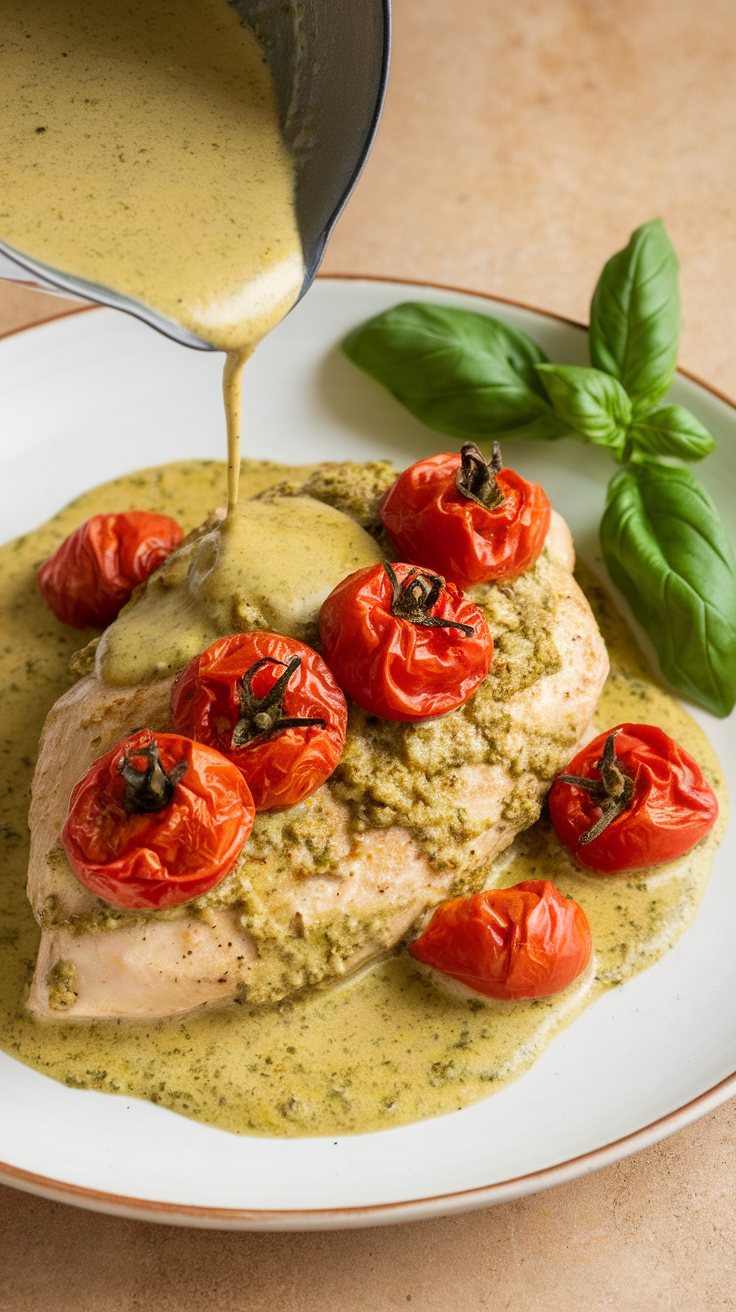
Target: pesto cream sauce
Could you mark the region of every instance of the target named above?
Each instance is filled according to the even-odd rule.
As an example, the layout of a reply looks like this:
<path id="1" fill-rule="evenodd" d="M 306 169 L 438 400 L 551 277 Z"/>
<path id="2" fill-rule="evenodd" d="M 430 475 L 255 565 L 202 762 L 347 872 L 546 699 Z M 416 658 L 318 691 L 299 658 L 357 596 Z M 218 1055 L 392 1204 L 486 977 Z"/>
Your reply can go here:
<path id="1" fill-rule="evenodd" d="M 295 214 L 293 161 L 282 139 L 272 77 L 260 46 L 226 0 L 179 0 L 175 6 L 133 0 L 121 5 L 101 5 L 98 0 L 0 0 L 0 114 L 4 132 L 0 169 L 0 237 L 21 253 L 143 303 L 228 354 L 223 383 L 229 446 L 228 504 L 237 501 L 242 367 L 256 345 L 295 303 L 304 279 L 303 258 Z"/>
<path id="2" fill-rule="evenodd" d="M 225 494 L 226 467 L 215 462 L 183 462 L 129 476 L 87 493 L 42 528 L 0 549 L 0 686 L 4 713 L 0 733 L 0 788 L 6 800 L 0 830 L 0 1047 L 17 1059 L 68 1085 L 143 1097 L 197 1119 L 237 1133 L 308 1135 L 379 1129 L 460 1108 L 500 1088 L 528 1068 L 552 1037 L 605 989 L 619 984 L 660 957 L 691 922 L 704 892 L 713 855 L 726 823 L 727 801 L 723 774 L 706 737 L 684 710 L 658 686 L 629 633 L 592 575 L 579 574 L 608 646 L 612 668 L 594 722 L 599 730 L 625 719 L 659 724 L 695 756 L 718 793 L 721 811 L 715 831 L 686 858 L 630 876 L 596 877 L 577 872 L 543 820 L 527 830 L 493 866 L 492 883 L 506 886 L 525 878 L 550 878 L 584 907 L 592 928 L 596 958 L 587 974 L 554 999 L 506 1004 L 482 999 L 442 982 L 401 951 L 349 983 L 263 1009 L 234 1006 L 181 1020 L 148 1024 L 111 1022 L 37 1022 L 23 1008 L 40 936 L 24 894 L 28 849 L 27 816 L 37 743 L 48 707 L 71 684 L 67 660 L 85 637 L 58 623 L 45 605 L 34 582 L 37 566 L 76 525 L 96 512 L 141 508 L 171 514 L 190 531 Z M 244 466 L 245 495 L 254 495 L 291 473 L 301 485 L 305 473 L 265 463 Z"/>
<path id="3" fill-rule="evenodd" d="M 272 629 L 303 641 L 314 641 L 313 620 L 325 598 L 341 580 L 356 569 L 379 563 L 383 557 L 377 542 L 358 524 L 338 510 L 306 495 L 264 501 L 244 499 L 205 533 L 178 551 L 152 579 L 125 612 L 105 631 L 96 653 L 96 672 L 106 684 L 123 687 L 171 676 L 218 638 L 231 632 L 257 628 Z"/>

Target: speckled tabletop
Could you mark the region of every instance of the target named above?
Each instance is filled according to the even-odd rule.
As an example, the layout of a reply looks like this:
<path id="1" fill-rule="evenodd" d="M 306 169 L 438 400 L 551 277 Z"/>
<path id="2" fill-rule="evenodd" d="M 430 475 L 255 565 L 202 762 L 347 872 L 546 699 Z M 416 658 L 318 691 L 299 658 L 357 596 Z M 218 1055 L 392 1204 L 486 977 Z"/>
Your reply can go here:
<path id="1" fill-rule="evenodd" d="M 394 0 L 394 57 L 386 112 L 370 162 L 330 246 L 324 269 L 426 279 L 513 297 L 572 318 L 587 319 L 588 299 L 601 265 L 638 223 L 662 214 L 681 260 L 685 324 L 680 363 L 736 397 L 736 295 L 736 25 L 732 0 L 433 0 Z M 702 1312 L 736 1307 L 736 1110 L 731 1103 L 667 1141 L 604 1171 L 520 1202 L 453 1218 L 359 1232 L 271 1235 L 188 1231 L 102 1217 L 0 1188 L 0 1309 L 15 1312 L 341 1312 L 383 1312 L 410 1304 L 418 1312 L 480 1312 L 481 1308 L 531 1312 Z M 63 310 L 63 302 L 0 284 L 0 332 Z"/>

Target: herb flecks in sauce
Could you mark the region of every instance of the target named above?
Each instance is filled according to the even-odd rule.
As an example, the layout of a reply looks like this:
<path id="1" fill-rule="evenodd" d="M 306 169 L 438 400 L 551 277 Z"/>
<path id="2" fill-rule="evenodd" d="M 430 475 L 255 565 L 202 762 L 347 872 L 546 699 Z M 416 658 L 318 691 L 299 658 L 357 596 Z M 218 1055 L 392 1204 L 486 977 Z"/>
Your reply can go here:
<path id="1" fill-rule="evenodd" d="M 94 0 L 34 0 L 21 6 L 5 4 L 3 42 L 0 52 L 0 101 L 4 126 L 2 238 L 12 246 L 52 266 L 112 288 L 154 308 L 224 351 L 255 343 L 292 304 L 302 281 L 301 250 L 293 212 L 293 166 L 281 136 L 271 75 L 256 39 L 225 0 L 180 0 L 175 10 L 137 0 L 122 6 L 101 6 Z M 39 120 L 47 125 L 44 135 L 34 133 Z"/>
<path id="2" fill-rule="evenodd" d="M 228 505 L 237 502 L 242 367 L 258 342 L 287 313 L 299 295 L 305 273 L 294 208 L 294 167 L 282 138 L 271 72 L 256 39 L 226 0 L 180 0 L 174 8 L 137 0 L 113 7 L 90 0 L 31 0 L 3 5 L 3 39 L 0 48 L 0 104 L 3 126 L 3 209 L 0 236 L 11 247 L 52 267 L 134 299 L 229 354 L 223 377 L 229 452 Z"/>
<path id="3" fill-rule="evenodd" d="M 381 550 L 353 516 L 379 540 L 383 534 L 376 506 L 396 474 L 385 461 L 362 466 L 348 462 L 275 484 L 200 538 L 193 534 L 140 590 L 121 618 L 107 630 L 97 651 L 97 671 L 106 683 L 121 686 L 173 674 L 198 651 L 229 631 L 269 626 L 315 643 L 318 605 L 332 585 L 354 569 L 380 560 Z M 511 583 L 478 586 L 472 594 L 487 614 L 495 644 L 492 672 L 468 703 L 445 716 L 416 725 L 375 718 L 352 703 L 345 752 L 327 788 L 350 809 L 353 833 L 403 825 L 436 869 L 458 869 L 464 862 L 463 846 L 482 832 L 486 822 L 473 822 L 457 801 L 455 769 L 480 764 L 508 765 L 517 783 L 504 804 L 504 816 L 516 825 L 531 825 L 539 814 L 538 780 L 549 782 L 568 759 L 576 735 L 534 735 L 513 723 L 504 708 L 509 697 L 560 667 L 552 635 L 556 599 L 548 559 L 544 554 L 531 571 Z M 280 863 L 299 875 L 304 855 L 301 833 L 310 824 L 304 807 L 289 812 L 297 837 L 290 845 L 282 821 L 261 813 L 238 871 L 209 896 L 214 905 L 232 905 L 244 879 L 258 881 Z M 350 849 L 337 817 L 323 846 L 344 859 Z M 481 864 L 462 889 L 482 885 L 484 870 Z"/>
<path id="4" fill-rule="evenodd" d="M 555 1034 L 604 989 L 620 983 L 665 953 L 693 918 L 706 884 L 712 856 L 726 821 L 725 784 L 717 761 L 703 733 L 676 702 L 660 690 L 624 625 L 592 575 L 578 571 L 611 654 L 612 669 L 594 723 L 598 731 L 624 720 L 657 722 L 697 758 L 719 795 L 721 814 L 715 831 L 688 858 L 629 877 L 586 876 L 575 870 L 544 820 L 525 832 L 492 868 L 493 883 L 508 885 L 525 878 L 547 877 L 582 904 L 591 923 L 595 947 L 594 970 L 554 999 L 505 1005 L 442 989 L 403 951 L 348 984 L 263 1008 L 245 999 L 238 1006 L 161 1024 L 71 1023 L 75 981 L 58 972 L 55 997 L 68 1006 L 59 1022 L 36 1022 L 24 1011 L 24 997 L 36 952 L 39 933 L 24 895 L 29 789 L 38 738 L 47 709 L 72 680 L 66 665 L 81 637 L 50 616 L 35 586 L 35 568 L 72 528 L 95 512 L 141 507 L 173 515 L 190 531 L 224 498 L 225 467 L 211 462 L 185 462 L 123 478 L 87 494 L 38 531 L 0 549 L 0 676 L 4 709 L 0 754 L 0 784 L 7 799 L 0 836 L 0 1046 L 12 1056 L 69 1085 L 139 1096 L 233 1132 L 295 1135 L 373 1130 L 454 1109 L 487 1095 L 525 1071 Z M 288 943 L 267 920 L 260 884 L 236 892 L 251 930 L 260 936 L 273 979 L 288 971 L 298 983 L 322 979 L 331 954 L 376 925 L 328 925 L 301 947 L 297 924 Z M 282 842 L 282 861 L 298 879 L 329 873 L 342 854 L 332 843 L 329 819 L 314 806 L 299 826 L 274 815 L 254 837 L 254 852 L 270 859 Z M 514 612 L 527 617 L 504 630 L 502 601 L 492 623 L 503 651 L 504 633 L 519 635 L 518 665 L 537 650 L 540 669 L 556 659 L 536 633 L 535 622 L 545 611 L 544 575 L 526 580 Z M 244 493 L 252 495 L 285 477 L 301 490 L 306 472 L 265 464 L 244 466 Z M 121 915 L 100 903 L 98 933 L 114 927 Z M 348 471 L 341 469 L 342 495 L 350 496 Z M 426 741 L 414 735 L 411 750 L 426 751 Z M 311 477 L 331 483 L 330 471 L 316 470 Z M 49 924 L 59 912 L 48 906 Z"/>
<path id="5" fill-rule="evenodd" d="M 143 585 L 116 621 L 104 633 L 96 654 L 97 673 L 106 684 L 127 686 L 173 675 L 220 636 L 256 628 L 274 630 L 303 641 L 315 642 L 318 608 L 334 586 L 352 571 L 378 562 L 382 556 L 375 540 L 351 518 L 309 496 L 243 501 L 202 536 L 187 542 Z"/>

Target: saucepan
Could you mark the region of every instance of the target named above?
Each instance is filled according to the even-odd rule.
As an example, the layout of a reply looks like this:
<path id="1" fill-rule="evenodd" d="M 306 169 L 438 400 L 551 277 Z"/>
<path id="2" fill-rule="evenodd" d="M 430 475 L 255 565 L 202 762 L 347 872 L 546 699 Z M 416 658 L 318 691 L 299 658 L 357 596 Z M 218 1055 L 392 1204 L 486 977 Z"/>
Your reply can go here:
<path id="1" fill-rule="evenodd" d="M 275 84 L 284 136 L 296 161 L 296 209 L 304 256 L 305 274 L 301 295 L 307 291 L 319 268 L 329 236 L 356 183 L 371 149 L 382 109 L 388 73 L 390 38 L 390 0 L 254 0 L 234 0 L 234 6 L 255 33 L 268 59 Z M 118 308 L 135 315 L 184 345 L 206 350 L 214 348 L 179 325 L 143 305 L 115 291 L 55 269 L 0 241 L 0 277 Z"/>

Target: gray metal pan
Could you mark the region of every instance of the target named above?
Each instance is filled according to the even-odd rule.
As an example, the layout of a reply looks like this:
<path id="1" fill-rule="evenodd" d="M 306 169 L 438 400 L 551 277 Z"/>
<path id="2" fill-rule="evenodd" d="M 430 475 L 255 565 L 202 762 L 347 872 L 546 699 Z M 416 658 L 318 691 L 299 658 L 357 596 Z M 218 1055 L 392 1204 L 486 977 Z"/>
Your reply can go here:
<path id="1" fill-rule="evenodd" d="M 277 93 L 284 135 L 296 161 L 296 209 L 305 262 L 305 275 L 301 296 L 308 290 L 319 268 L 329 236 L 357 181 L 373 143 L 383 105 L 388 73 L 390 41 L 390 0 L 247 0 L 233 0 L 234 6 L 255 33 L 268 57 Z M 214 348 L 171 320 L 113 290 L 56 270 L 0 241 L 0 275 L 127 311 L 184 345 L 205 350 Z"/>

